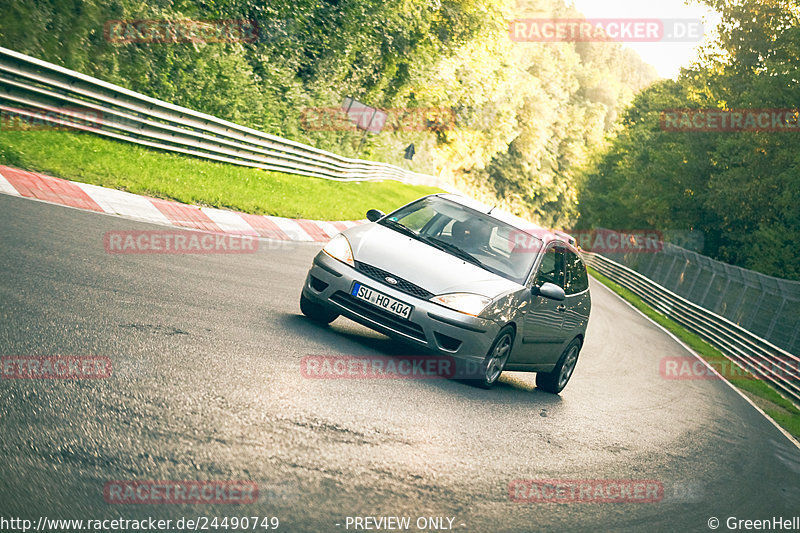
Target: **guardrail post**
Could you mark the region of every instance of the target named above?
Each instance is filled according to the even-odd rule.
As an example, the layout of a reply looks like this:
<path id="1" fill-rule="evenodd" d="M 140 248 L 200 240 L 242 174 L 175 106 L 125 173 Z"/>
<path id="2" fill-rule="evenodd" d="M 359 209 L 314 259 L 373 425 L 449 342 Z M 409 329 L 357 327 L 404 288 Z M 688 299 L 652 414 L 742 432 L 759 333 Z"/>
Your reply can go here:
<path id="1" fill-rule="evenodd" d="M 653 255 L 650 262 L 647 267 L 648 275 L 652 275 L 653 271 L 653 266 L 656 260 L 658 253 L 653 253 Z"/>
<path id="2" fill-rule="evenodd" d="M 678 257 L 677 256 L 673 256 L 673 261 L 670 266 L 663 278 L 663 284 L 666 286 L 667 283 L 670 275 L 673 269 Z M 671 288 L 674 290 L 674 287 Z"/>
<path id="3" fill-rule="evenodd" d="M 789 344 L 789 349 L 792 353 L 796 353 L 795 349 L 795 345 L 798 339 L 800 332 L 800 327 L 795 327 L 793 335 L 791 340 Z"/>
<path id="4" fill-rule="evenodd" d="M 754 321 L 760 310 L 761 306 L 766 294 L 766 292 L 762 286 L 762 289 L 759 300 L 756 306 L 751 314 L 750 314 L 747 326 L 742 326 L 749 330 L 750 330 Z"/>
<path id="5" fill-rule="evenodd" d="M 688 266 L 691 263 L 684 257 L 682 257 L 682 258 L 684 262 L 683 268 L 678 278 L 679 281 L 676 283 L 675 290 L 677 291 L 678 286 L 682 283 L 680 281 L 684 279 L 684 275 Z"/>
<path id="6" fill-rule="evenodd" d="M 692 292 L 699 279 L 700 275 L 703 271 L 703 267 L 699 265 L 698 266 L 700 272 L 697 273 L 694 278 L 691 285 L 688 289 L 687 291 L 687 295 L 692 294 Z"/>
<path id="7" fill-rule="evenodd" d="M 764 334 L 765 338 L 769 339 L 772 335 L 773 330 L 775 325 L 786 302 L 786 298 L 783 298 L 780 305 L 778 309 L 774 314 L 771 322 L 765 335 Z"/>
<path id="8" fill-rule="evenodd" d="M 716 272 L 712 272 L 712 276 L 702 297 L 698 302 L 700 305 L 705 307 L 705 300 L 715 279 L 716 275 Z"/>
<path id="9" fill-rule="evenodd" d="M 749 287 L 742 279 L 742 293 L 736 305 L 736 309 L 734 311 L 731 316 L 733 317 L 737 316 L 744 302 L 745 296 Z M 738 319 L 736 322 L 739 323 Z"/>
<path id="10" fill-rule="evenodd" d="M 721 297 L 719 301 L 715 307 L 715 311 L 719 309 L 720 308 L 720 304 L 724 303 L 731 281 L 731 277 L 728 277 L 724 288 L 721 292 Z M 725 307 L 727 310 L 727 305 Z"/>

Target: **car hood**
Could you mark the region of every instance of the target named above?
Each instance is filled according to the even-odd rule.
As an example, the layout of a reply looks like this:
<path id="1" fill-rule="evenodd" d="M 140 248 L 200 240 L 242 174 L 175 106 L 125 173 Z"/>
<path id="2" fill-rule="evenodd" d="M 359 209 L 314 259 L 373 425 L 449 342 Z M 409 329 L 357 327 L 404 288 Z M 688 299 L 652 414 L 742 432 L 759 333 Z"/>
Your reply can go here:
<path id="1" fill-rule="evenodd" d="M 520 289 L 521 285 L 486 270 L 408 236 L 375 223 L 368 223 L 343 232 L 350 242 L 355 260 L 381 269 L 415 284 L 437 295 L 455 292 L 469 292 L 493 298 L 510 291 Z"/>

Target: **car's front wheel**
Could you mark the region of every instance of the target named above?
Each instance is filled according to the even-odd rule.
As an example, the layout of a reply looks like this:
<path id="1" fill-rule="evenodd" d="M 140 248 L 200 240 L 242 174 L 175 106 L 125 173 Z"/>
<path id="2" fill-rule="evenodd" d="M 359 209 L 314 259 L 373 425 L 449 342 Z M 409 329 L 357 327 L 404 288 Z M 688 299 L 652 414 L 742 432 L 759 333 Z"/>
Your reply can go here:
<path id="1" fill-rule="evenodd" d="M 561 392 L 564 388 L 573 374 L 578 358 L 582 344 L 579 338 L 575 338 L 567 347 L 553 370 L 549 373 L 537 372 L 536 381 L 537 388 L 550 393 L 557 394 Z"/>
<path id="2" fill-rule="evenodd" d="M 510 326 L 505 326 L 498 334 L 483 363 L 482 367 L 482 374 L 481 378 L 477 380 L 478 385 L 484 388 L 491 388 L 496 382 L 503 371 L 508 360 L 511 354 L 514 338 L 514 328 Z"/>
<path id="3" fill-rule="evenodd" d="M 321 324 L 328 324 L 337 318 L 339 314 L 329 309 L 324 306 L 314 302 L 307 298 L 301 293 L 300 304 L 300 308 L 303 314 L 309 318 Z"/>

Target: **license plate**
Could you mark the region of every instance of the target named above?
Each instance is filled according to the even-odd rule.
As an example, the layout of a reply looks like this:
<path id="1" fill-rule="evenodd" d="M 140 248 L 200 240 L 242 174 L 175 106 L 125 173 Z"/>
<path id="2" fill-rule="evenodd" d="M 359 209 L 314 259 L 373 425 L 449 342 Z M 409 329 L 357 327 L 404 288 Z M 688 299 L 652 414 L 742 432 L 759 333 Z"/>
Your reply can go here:
<path id="1" fill-rule="evenodd" d="M 351 291 L 351 295 L 357 298 L 368 302 L 376 306 L 386 310 L 403 318 L 408 319 L 413 308 L 412 306 L 399 301 L 375 290 L 356 282 L 355 282 Z"/>

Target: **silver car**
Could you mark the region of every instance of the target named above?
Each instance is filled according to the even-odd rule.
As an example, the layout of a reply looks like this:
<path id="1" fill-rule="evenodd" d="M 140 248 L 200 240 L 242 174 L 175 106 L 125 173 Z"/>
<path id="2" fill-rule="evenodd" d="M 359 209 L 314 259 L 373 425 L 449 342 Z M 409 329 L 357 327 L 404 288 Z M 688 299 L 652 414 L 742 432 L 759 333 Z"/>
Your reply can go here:
<path id="1" fill-rule="evenodd" d="M 450 355 L 464 368 L 474 369 L 466 375 L 485 388 L 491 387 L 504 370 L 536 372 L 537 388 L 557 394 L 565 387 L 575 369 L 589 319 L 591 303 L 585 266 L 569 235 L 543 230 L 521 219 L 457 195 L 442 194 L 423 197 L 387 215 L 372 209 L 367 214 L 370 223 L 348 229 L 334 237 L 314 259 L 302 290 L 300 308 L 306 316 L 325 325 L 343 315 L 370 328 L 441 354 Z"/>

